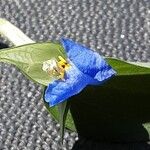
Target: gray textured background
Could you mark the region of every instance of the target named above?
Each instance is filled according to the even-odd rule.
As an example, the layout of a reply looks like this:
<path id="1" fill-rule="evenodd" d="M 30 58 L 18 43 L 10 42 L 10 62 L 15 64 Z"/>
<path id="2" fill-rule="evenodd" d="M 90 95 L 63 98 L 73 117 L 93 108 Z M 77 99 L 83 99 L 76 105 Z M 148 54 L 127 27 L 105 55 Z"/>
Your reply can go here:
<path id="1" fill-rule="evenodd" d="M 31 38 L 36 41 L 59 40 L 61 36 L 71 38 L 88 46 L 99 51 L 106 56 L 112 56 L 126 60 L 139 61 L 150 61 L 150 0 L 74 0 L 0 0 L 0 16 L 7 19 L 21 29 Z M 27 79 L 13 66 L 2 63 L 0 63 L 0 150 L 34 150 L 57 150 L 61 149 L 59 133 L 59 124 L 56 123 L 47 112 L 43 105 L 41 98 L 41 88 Z M 76 133 L 65 132 L 65 137 L 63 149 L 70 150 L 77 136 Z M 0 41 L 7 41 L 0 39 Z"/>

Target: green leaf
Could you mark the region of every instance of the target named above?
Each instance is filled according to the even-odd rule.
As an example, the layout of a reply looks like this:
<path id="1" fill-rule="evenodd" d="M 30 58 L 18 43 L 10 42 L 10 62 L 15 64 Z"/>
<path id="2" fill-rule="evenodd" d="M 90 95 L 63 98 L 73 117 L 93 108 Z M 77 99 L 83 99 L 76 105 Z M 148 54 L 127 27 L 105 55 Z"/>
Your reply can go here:
<path id="1" fill-rule="evenodd" d="M 61 142 L 63 145 L 64 130 L 65 126 L 66 123 L 66 128 L 67 127 L 70 128 L 74 127 L 73 124 L 74 126 L 73 121 L 71 125 L 70 124 L 70 123 L 72 119 L 73 118 L 69 118 L 67 117 L 69 117 L 70 113 L 69 112 L 69 116 L 68 113 L 69 109 L 69 105 L 67 101 L 65 101 L 63 102 L 58 104 L 57 106 L 53 107 L 49 107 L 48 103 L 45 102 L 45 105 L 48 111 L 55 119 L 59 121 L 60 127 L 60 132 Z M 67 122 L 67 125 L 66 122 L 66 117 L 69 122 L 69 123 Z M 44 96 L 43 94 L 43 98 L 44 100 Z M 74 130 L 73 128 L 72 130 Z"/>
<path id="2" fill-rule="evenodd" d="M 66 118 L 65 125 L 66 128 L 72 131 L 76 131 L 76 130 L 73 119 L 72 118 L 72 114 L 71 116 L 70 110 L 68 110 L 68 114 Z M 49 106 L 45 101 L 45 105 L 48 111 L 53 117 L 55 119 L 58 121 L 59 121 L 60 115 L 59 116 L 58 106 L 50 107 Z"/>
<path id="3" fill-rule="evenodd" d="M 60 128 L 61 142 L 63 143 L 64 130 L 65 126 L 66 119 L 68 112 L 69 106 L 67 102 L 68 101 L 65 101 L 63 102 L 59 104 L 58 104 L 57 108 L 58 106 L 59 118 Z"/>
<path id="4" fill-rule="evenodd" d="M 127 75 L 137 75 L 142 74 L 140 75 L 145 74 L 150 74 L 150 63 L 145 63 L 135 62 L 131 62 L 123 61 L 118 59 L 112 58 L 106 58 L 107 61 L 112 67 L 113 68 L 117 71 L 117 76 L 124 75 L 124 76 Z"/>
<path id="5" fill-rule="evenodd" d="M 62 56 L 62 57 L 66 58 L 66 56 L 62 47 L 60 44 L 47 42 L 48 43 L 40 43 L 30 44 L 13 48 L 7 49 L 0 51 L 0 62 L 4 62 L 12 64 L 19 68 L 21 71 L 31 79 L 36 82 L 43 85 L 47 86 L 55 77 L 50 75 L 44 71 L 42 69 L 43 62 L 51 59 L 54 58 L 58 59 L 58 56 Z"/>

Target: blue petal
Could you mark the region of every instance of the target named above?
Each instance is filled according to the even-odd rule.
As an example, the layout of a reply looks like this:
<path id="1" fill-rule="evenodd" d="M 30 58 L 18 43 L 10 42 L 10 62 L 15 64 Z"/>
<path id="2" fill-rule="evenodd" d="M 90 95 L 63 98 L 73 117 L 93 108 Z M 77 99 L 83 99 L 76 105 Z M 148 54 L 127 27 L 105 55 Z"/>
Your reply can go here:
<path id="1" fill-rule="evenodd" d="M 112 76 L 116 73 L 111 67 L 111 66 L 107 64 L 105 60 L 96 52 L 90 49 L 72 41 L 73 40 L 66 39 L 62 39 L 61 42 L 66 52 L 68 57 L 76 66 L 79 70 L 85 74 L 86 74 L 98 81 L 102 81 L 106 80 Z"/>
<path id="2" fill-rule="evenodd" d="M 82 73 L 75 65 L 71 63 L 71 67 L 66 71 L 65 80 L 66 81 L 61 80 L 57 80 L 50 84 L 49 85 L 46 90 L 45 93 L 45 101 L 49 103 L 50 106 L 53 106 L 68 99 L 70 97 L 77 94 L 84 88 L 89 84 L 91 84 L 93 83 L 93 79 L 90 77 Z"/>

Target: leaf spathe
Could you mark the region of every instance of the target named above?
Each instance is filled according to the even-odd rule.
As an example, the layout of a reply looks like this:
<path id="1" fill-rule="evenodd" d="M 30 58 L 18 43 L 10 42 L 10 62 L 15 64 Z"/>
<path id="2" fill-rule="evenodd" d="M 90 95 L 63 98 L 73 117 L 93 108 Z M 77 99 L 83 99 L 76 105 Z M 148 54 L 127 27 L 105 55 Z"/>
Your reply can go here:
<path id="1" fill-rule="evenodd" d="M 20 69 L 26 75 L 31 79 L 36 82 L 43 85 L 47 86 L 55 77 L 52 76 L 42 70 L 42 68 L 43 62 L 51 59 L 54 58 L 58 59 L 58 56 L 62 56 L 62 57 L 66 58 L 65 54 L 60 44 L 48 42 L 46 43 L 40 43 L 30 44 L 13 48 L 7 49 L 0 51 L 0 61 L 3 62 L 9 63 L 14 65 Z"/>

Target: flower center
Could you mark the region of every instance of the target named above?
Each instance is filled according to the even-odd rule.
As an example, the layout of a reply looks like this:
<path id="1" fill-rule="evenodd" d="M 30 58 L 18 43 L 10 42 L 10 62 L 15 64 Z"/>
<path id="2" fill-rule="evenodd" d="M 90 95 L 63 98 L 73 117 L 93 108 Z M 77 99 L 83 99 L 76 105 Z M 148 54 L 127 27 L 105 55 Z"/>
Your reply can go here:
<path id="1" fill-rule="evenodd" d="M 46 71 L 49 75 L 57 77 L 58 79 L 62 79 L 63 81 L 65 73 L 65 72 L 70 66 L 70 65 L 62 56 L 58 56 L 59 61 L 54 58 L 51 59 L 44 62 L 43 61 L 43 65 L 42 67 L 43 71 Z"/>

